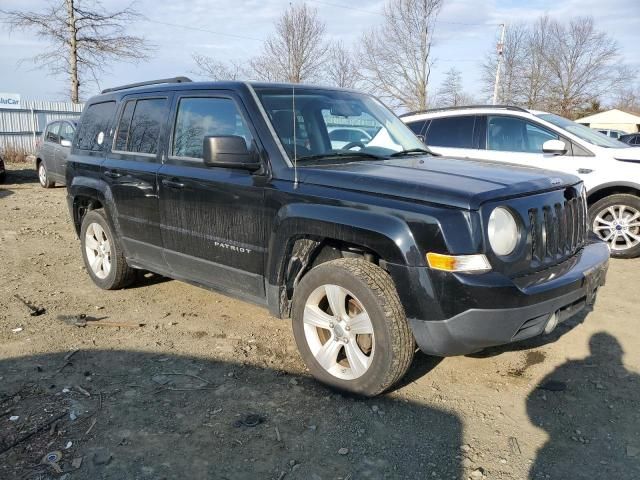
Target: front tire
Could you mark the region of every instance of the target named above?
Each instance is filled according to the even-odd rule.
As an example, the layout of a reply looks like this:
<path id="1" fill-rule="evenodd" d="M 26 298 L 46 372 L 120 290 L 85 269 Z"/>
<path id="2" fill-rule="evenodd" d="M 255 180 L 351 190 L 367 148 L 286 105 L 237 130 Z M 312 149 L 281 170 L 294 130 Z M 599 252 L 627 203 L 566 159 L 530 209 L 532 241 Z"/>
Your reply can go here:
<path id="1" fill-rule="evenodd" d="M 120 244 L 113 232 L 103 209 L 89 211 L 83 218 L 80 235 L 83 259 L 87 270 L 94 283 L 102 289 L 109 290 L 124 288 L 134 281 L 136 271 L 128 266 Z"/>
<path id="2" fill-rule="evenodd" d="M 41 161 L 38 165 L 38 176 L 40 184 L 44 188 L 52 188 L 55 184 L 55 182 L 51 181 L 49 177 L 47 168 L 44 161 Z"/>
<path id="3" fill-rule="evenodd" d="M 594 233 L 609 244 L 611 256 L 618 258 L 634 258 L 640 256 L 640 198 L 634 195 L 626 194 L 614 194 L 595 202 L 589 209 L 589 224 Z"/>
<path id="4" fill-rule="evenodd" d="M 294 293 L 292 313 L 294 337 L 302 358 L 312 375 L 329 386 L 367 396 L 375 396 L 385 391 L 403 377 L 411 363 L 415 349 L 415 343 L 393 282 L 389 274 L 376 265 L 361 259 L 350 259 L 334 260 L 317 266 L 302 278 Z"/>

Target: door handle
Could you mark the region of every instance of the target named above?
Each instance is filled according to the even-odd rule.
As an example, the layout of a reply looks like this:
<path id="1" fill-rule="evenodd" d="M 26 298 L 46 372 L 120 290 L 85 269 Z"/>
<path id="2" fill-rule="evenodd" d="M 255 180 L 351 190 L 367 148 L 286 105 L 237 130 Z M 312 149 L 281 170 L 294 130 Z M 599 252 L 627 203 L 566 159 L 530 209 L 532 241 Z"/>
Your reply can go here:
<path id="1" fill-rule="evenodd" d="M 583 168 L 579 168 L 577 171 L 577 173 L 582 174 L 588 174 L 594 171 L 591 169 Z"/>
<path id="2" fill-rule="evenodd" d="M 181 182 L 171 180 L 163 179 L 162 181 L 162 185 L 169 187 L 169 188 L 180 189 L 184 188 L 185 184 Z"/>
<path id="3" fill-rule="evenodd" d="M 110 178 L 118 178 L 122 176 L 121 174 L 115 171 L 107 170 L 105 170 L 104 175 Z"/>

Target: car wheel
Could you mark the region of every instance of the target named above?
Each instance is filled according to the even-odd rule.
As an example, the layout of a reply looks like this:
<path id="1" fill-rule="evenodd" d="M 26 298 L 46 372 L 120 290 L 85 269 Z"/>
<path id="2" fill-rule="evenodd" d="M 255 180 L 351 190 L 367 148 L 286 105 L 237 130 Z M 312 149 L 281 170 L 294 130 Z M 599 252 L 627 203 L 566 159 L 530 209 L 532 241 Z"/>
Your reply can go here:
<path id="1" fill-rule="evenodd" d="M 0 183 L 4 183 L 6 179 L 6 172 L 2 172 L 1 174 L 0 172 Z"/>
<path id="2" fill-rule="evenodd" d="M 294 291 L 292 314 L 294 337 L 304 362 L 313 376 L 329 386 L 367 396 L 374 396 L 384 392 L 404 376 L 413 358 L 415 343 L 392 279 L 383 269 L 365 260 L 352 258 L 334 260 L 317 266 L 304 276 Z"/>
<path id="3" fill-rule="evenodd" d="M 89 211 L 83 218 L 80 236 L 84 263 L 94 283 L 102 289 L 109 290 L 123 288 L 131 284 L 135 278 L 135 270 L 128 266 L 119 242 L 114 234 L 103 209 Z"/>
<path id="4" fill-rule="evenodd" d="M 56 184 L 49 179 L 48 171 L 47 171 L 44 160 L 38 164 L 38 175 L 39 181 L 42 187 L 47 188 L 51 188 Z"/>
<path id="5" fill-rule="evenodd" d="M 604 198 L 593 204 L 589 209 L 590 226 L 594 233 L 609 244 L 612 257 L 623 258 L 634 258 L 640 255 L 640 197 L 628 194 L 616 194 Z"/>

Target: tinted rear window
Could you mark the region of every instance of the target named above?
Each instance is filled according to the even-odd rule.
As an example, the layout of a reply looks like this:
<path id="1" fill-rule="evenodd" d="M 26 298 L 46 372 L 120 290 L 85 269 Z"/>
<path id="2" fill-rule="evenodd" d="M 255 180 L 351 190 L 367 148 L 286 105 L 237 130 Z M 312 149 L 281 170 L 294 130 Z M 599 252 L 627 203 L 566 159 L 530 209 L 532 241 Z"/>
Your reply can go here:
<path id="1" fill-rule="evenodd" d="M 116 107 L 116 103 L 112 101 L 110 102 L 97 103 L 88 106 L 83 115 L 76 137 L 76 147 L 83 150 L 98 151 L 103 150 L 105 143 L 105 139 L 108 135 L 110 125 L 115 113 Z"/>
<path id="2" fill-rule="evenodd" d="M 428 130 L 425 143 L 431 146 L 435 146 L 457 148 L 473 148 L 473 132 L 475 120 L 475 116 L 471 115 L 470 116 L 452 117 L 441 118 L 432 120 Z"/>

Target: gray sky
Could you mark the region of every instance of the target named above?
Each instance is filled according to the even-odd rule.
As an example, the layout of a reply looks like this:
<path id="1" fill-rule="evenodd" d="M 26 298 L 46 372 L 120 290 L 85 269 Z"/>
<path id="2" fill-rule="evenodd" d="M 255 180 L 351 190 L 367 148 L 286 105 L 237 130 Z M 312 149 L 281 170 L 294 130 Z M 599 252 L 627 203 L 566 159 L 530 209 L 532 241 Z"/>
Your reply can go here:
<path id="1" fill-rule="evenodd" d="M 157 47 L 150 60 L 139 65 L 113 64 L 100 80 L 100 87 L 178 75 L 197 77 L 191 55 L 195 52 L 222 60 L 236 59 L 245 60 L 260 52 L 263 40 L 273 31 L 273 22 L 291 2 L 278 0 L 238 0 L 233 2 L 218 0 L 138 0 L 135 7 L 149 19 L 132 25 L 131 32 L 144 36 Z M 495 47 L 499 29 L 498 24 L 532 20 L 546 13 L 556 18 L 564 19 L 578 15 L 594 16 L 598 28 L 607 31 L 619 44 L 622 61 L 640 70 L 640 0 L 446 0 L 436 30 L 436 43 L 433 50 L 436 62 L 432 78 L 434 92 L 448 68 L 455 67 L 462 72 L 465 88 L 472 94 L 479 94 L 480 64 L 486 52 Z M 32 63 L 19 61 L 45 49 L 46 45 L 29 33 L 9 32 L 4 24 L 0 24 L 0 92 L 20 93 L 25 99 L 68 99 L 66 79 L 49 76 L 46 70 L 35 69 Z M 328 39 L 343 41 L 347 45 L 357 42 L 362 33 L 381 23 L 382 0 L 307 0 L 308 5 L 318 9 L 320 17 L 326 23 Z M 0 0 L 3 9 L 35 9 L 46 0 Z M 107 9 L 122 8 L 131 2 L 121 0 L 102 0 Z M 84 95 L 95 93 L 99 88 L 93 85 Z M 162 23 L 194 27 L 183 28 Z"/>

